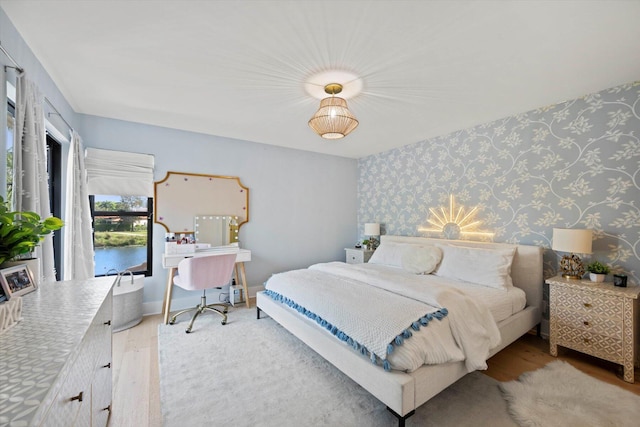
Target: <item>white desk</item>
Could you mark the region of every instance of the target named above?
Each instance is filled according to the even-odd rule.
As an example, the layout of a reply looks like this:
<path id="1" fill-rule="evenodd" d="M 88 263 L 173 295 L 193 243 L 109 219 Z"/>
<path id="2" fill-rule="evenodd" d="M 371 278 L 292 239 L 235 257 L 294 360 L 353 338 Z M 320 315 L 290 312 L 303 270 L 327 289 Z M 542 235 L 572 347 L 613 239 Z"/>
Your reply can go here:
<path id="1" fill-rule="evenodd" d="M 177 270 L 178 265 L 181 260 L 192 257 L 214 256 L 237 253 L 236 261 L 235 276 L 237 282 L 242 284 L 246 306 L 250 307 L 249 300 L 248 287 L 246 281 L 246 276 L 244 263 L 251 261 L 251 251 L 247 249 L 229 248 L 210 248 L 212 249 L 199 250 L 193 253 L 181 254 L 173 254 L 169 255 L 163 254 L 162 259 L 163 268 L 169 269 L 167 284 L 164 296 L 163 307 L 164 323 L 168 325 L 173 287 L 173 278 Z"/>

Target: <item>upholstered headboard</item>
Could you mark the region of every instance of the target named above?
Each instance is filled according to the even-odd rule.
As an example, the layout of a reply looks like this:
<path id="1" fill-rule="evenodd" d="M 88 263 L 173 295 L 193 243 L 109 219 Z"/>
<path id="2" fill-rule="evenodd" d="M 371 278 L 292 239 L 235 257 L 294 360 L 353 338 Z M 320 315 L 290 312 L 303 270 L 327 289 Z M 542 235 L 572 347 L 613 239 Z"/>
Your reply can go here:
<path id="1" fill-rule="evenodd" d="M 516 247 L 516 251 L 512 265 L 511 271 L 511 275 L 514 285 L 524 290 L 527 298 L 527 305 L 541 308 L 543 295 L 543 260 L 542 248 L 537 246 L 517 245 L 502 243 L 478 242 L 462 240 L 450 240 L 431 238 L 387 235 L 381 235 L 381 242 L 415 243 L 432 244 L 436 243 L 440 244 L 482 248 L 497 248 Z"/>

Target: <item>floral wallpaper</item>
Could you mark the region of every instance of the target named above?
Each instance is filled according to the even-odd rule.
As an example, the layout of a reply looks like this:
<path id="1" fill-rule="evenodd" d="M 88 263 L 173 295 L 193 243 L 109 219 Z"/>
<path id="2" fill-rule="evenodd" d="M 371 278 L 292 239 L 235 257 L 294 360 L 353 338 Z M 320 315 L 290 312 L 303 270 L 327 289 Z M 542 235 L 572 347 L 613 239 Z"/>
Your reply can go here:
<path id="1" fill-rule="evenodd" d="M 594 229 L 593 254 L 584 258 L 585 262 L 596 259 L 609 264 L 615 273 L 628 274 L 629 283 L 640 283 L 640 81 L 609 89 L 574 100 L 542 108 L 359 159 L 358 218 L 361 229 L 368 222 L 380 222 L 384 234 L 417 236 L 426 234 L 417 231 L 429 218 L 429 208 L 448 207 L 450 193 L 455 196 L 456 205 L 469 207 L 480 206 L 476 217 L 483 222 L 481 228 L 495 232 L 493 241 L 536 245 L 550 249 L 553 227 Z M 556 274 L 560 255 L 546 249 L 544 262 L 545 278 Z"/>

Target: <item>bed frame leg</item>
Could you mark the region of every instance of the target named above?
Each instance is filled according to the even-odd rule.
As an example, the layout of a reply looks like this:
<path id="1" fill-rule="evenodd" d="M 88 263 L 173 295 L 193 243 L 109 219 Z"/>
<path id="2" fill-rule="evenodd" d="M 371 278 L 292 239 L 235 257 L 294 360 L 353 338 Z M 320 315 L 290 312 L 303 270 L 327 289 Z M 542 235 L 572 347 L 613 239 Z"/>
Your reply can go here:
<path id="1" fill-rule="evenodd" d="M 408 413 L 404 416 L 401 416 L 397 413 L 387 406 L 387 410 L 393 414 L 394 416 L 398 418 L 398 427 L 405 427 L 405 423 L 406 419 L 415 414 L 415 410 L 413 410 Z"/>
<path id="2" fill-rule="evenodd" d="M 536 333 L 537 337 L 541 338 L 542 337 L 541 332 L 541 323 L 538 323 L 536 326 Z"/>
<path id="3" fill-rule="evenodd" d="M 256 307 L 256 316 L 258 317 L 255 317 L 259 320 L 261 317 L 260 318 L 261 310 L 259 307 Z"/>

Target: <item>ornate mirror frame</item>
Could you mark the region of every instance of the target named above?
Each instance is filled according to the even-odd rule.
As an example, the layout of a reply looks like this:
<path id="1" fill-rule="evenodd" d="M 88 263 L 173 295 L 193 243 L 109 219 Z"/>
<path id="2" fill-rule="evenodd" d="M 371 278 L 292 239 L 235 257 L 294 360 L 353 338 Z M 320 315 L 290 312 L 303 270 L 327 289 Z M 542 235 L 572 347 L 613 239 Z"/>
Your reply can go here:
<path id="1" fill-rule="evenodd" d="M 233 215 L 238 217 L 237 223 L 238 229 L 249 220 L 249 189 L 241 183 L 239 177 L 188 173 L 169 171 L 163 179 L 154 183 L 154 222 L 163 226 L 167 232 L 182 233 L 194 233 L 194 217 L 204 214 Z"/>

